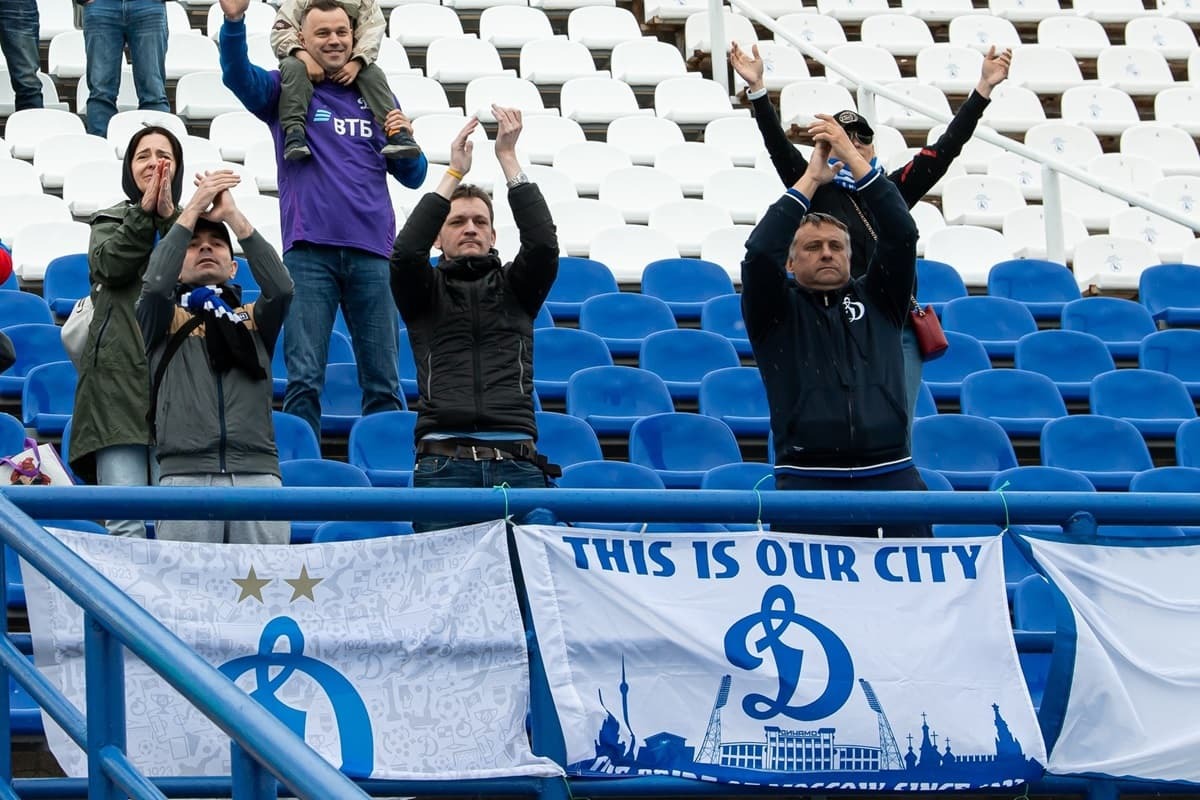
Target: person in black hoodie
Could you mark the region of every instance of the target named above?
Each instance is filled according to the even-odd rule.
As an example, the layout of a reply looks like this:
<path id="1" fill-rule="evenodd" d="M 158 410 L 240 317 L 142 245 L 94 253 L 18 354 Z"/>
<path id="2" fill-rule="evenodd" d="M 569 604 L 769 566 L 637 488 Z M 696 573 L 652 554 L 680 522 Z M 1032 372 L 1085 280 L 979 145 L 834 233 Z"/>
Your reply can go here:
<path id="1" fill-rule="evenodd" d="M 908 208 L 914 207 L 944 175 L 973 133 L 980 118 L 990 102 L 990 92 L 1008 76 L 1012 50 L 997 51 L 994 45 L 984 57 L 979 81 L 975 89 L 964 101 L 941 137 L 934 143 L 924 146 L 909 162 L 890 173 L 888 177 L 898 189 Z M 785 186 L 793 186 L 804 173 L 808 164 L 804 157 L 790 142 L 772 106 L 763 81 L 764 63 L 754 46 L 752 58 L 734 42 L 730 55 L 730 63 L 748 85 L 748 92 L 757 124 L 776 171 Z M 857 278 L 864 274 L 878 238 L 876 224 L 871 210 L 860 204 L 851 188 L 853 182 L 848 174 L 842 174 L 811 196 L 812 211 L 831 214 L 847 225 L 852 246 L 851 275 Z M 853 110 L 843 110 L 834 115 L 865 159 L 875 164 L 874 131 L 866 119 Z M 910 327 L 906 326 L 904 335 L 907 407 L 911 418 L 914 411 L 921 378 L 921 356 Z"/>
<path id="2" fill-rule="evenodd" d="M 835 118 L 820 114 L 810 129 L 816 143 L 813 158 L 794 186 L 770 207 L 749 237 L 742 267 L 742 306 L 748 334 L 767 391 L 775 450 L 775 485 L 782 490 L 922 490 L 926 488 L 910 458 L 901 336 L 914 277 L 917 229 L 896 186 L 857 150 Z M 855 197 L 875 218 L 878 239 L 864 276 L 851 277 L 852 242 L 846 224 L 835 216 L 811 211 L 811 198 L 844 168 L 853 177 Z M 810 532 L 866 536 L 878 534 L 874 525 L 821 525 Z M 884 536 L 930 536 L 929 525 L 885 525 Z"/>
<path id="3" fill-rule="evenodd" d="M 504 483 L 513 488 L 544 488 L 557 471 L 536 449 L 537 432 L 533 402 L 533 322 L 557 275 L 559 249 L 554 224 L 541 191 L 523 174 L 514 149 L 522 127 L 520 111 L 492 106 L 499 125 L 494 149 L 508 185 L 508 198 L 522 243 L 514 261 L 504 265 L 494 248 L 496 236 L 490 197 L 479 187 L 460 183 L 471 166 L 473 144 L 469 138 L 479 122 L 473 117 L 452 142 L 449 168 L 434 192 L 424 195 L 396 238 L 391 263 L 391 290 L 410 337 L 418 373 L 419 396 L 415 434 L 417 458 L 413 478 L 414 487 L 491 487 Z M 414 521 L 417 531 L 460 525 L 467 521 Z M 430 268 L 430 247 L 437 247 L 443 252 L 436 269 Z"/>

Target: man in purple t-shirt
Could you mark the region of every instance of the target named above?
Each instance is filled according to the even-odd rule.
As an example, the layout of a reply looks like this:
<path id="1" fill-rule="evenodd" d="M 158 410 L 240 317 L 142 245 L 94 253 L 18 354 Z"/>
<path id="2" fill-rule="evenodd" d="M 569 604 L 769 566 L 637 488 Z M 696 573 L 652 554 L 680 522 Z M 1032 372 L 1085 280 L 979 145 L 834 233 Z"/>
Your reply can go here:
<path id="1" fill-rule="evenodd" d="M 316 84 L 306 120 L 311 158 L 289 161 L 282 157 L 285 136 L 277 116 L 281 76 L 252 65 L 248 57 L 244 14 L 251 0 L 219 0 L 225 19 L 220 36 L 220 56 L 224 83 L 252 113 L 269 125 L 276 144 L 284 260 L 295 284 L 295 295 L 284 331 L 284 355 L 289 377 L 283 410 L 304 418 L 320 436 L 320 398 L 335 313 L 340 304 L 350 331 L 359 372 L 363 414 L 401 409 L 397 363 L 397 314 L 389 301 L 389 259 L 396 226 L 386 181 L 389 172 L 406 187 L 420 187 L 428 167 L 425 157 L 389 160 L 380 154 L 388 130 L 412 127 L 400 111 L 394 108 L 380 128 L 357 88 L 328 79 Z M 332 77 L 353 54 L 353 27 L 344 9 L 334 0 L 313 0 L 301 21 L 300 45 Z"/>

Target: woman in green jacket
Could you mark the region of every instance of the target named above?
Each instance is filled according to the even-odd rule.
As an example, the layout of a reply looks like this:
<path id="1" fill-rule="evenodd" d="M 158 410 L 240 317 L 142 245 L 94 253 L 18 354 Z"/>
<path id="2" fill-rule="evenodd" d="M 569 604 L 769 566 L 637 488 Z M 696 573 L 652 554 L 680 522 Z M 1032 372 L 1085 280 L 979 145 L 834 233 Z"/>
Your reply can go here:
<path id="1" fill-rule="evenodd" d="M 150 433 L 148 420 L 150 379 L 144 345 L 134 311 L 149 258 L 157 239 L 168 231 L 178 215 L 182 183 L 182 147 L 176 136 L 162 127 L 148 126 L 135 133 L 126 149 L 121 182 L 128 201 L 97 213 L 92 219 L 89 249 L 89 266 L 94 314 L 81 361 L 69 449 L 72 469 L 85 480 L 103 485 L 145 486 L 151 483 Z M 107 520 L 107 528 L 111 534 L 146 537 L 144 520 Z"/>

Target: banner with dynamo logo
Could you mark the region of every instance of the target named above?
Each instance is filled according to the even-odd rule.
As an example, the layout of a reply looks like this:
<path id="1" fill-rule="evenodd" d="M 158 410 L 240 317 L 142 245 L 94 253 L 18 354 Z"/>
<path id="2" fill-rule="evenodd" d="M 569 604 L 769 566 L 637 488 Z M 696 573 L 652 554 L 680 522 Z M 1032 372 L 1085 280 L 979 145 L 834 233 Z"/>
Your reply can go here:
<path id="1" fill-rule="evenodd" d="M 1044 746 L 1013 643 L 1003 580 L 1000 539 L 874 540 L 764 533 L 629 535 L 575 528 L 517 527 L 516 540 L 535 628 L 566 744 L 569 774 L 587 776 L 669 775 L 699 780 L 787 787 L 926 791 L 1015 785 L 1043 774 Z"/>
<path id="2" fill-rule="evenodd" d="M 525 732 L 529 682 L 526 646 L 502 523 L 497 522 L 426 534 L 302 546 L 225 545 L 158 541 L 53 531 L 62 541 L 349 776 L 400 779 L 442 779 L 562 775 L 556 763 L 532 755 Z M 230 774 L 229 739 L 146 665 L 126 651 L 127 753 L 149 776 Z M 23 568 L 36 665 L 80 710 L 86 708 L 82 610 L 35 570 Z M 68 776 L 86 775 L 86 755 L 43 713 L 49 747 Z"/>
<path id="3" fill-rule="evenodd" d="M 1061 534 L 1024 534 L 1018 542 L 1050 581 L 1049 601 L 1055 606 L 1057 631 L 1040 713 L 1050 753 L 1047 771 L 1056 774 L 1080 774 L 1200 783 L 1200 760 L 1195 756 L 1200 737 L 1196 722 L 1200 700 L 1200 538 L 1096 538 L 1085 543 Z"/>

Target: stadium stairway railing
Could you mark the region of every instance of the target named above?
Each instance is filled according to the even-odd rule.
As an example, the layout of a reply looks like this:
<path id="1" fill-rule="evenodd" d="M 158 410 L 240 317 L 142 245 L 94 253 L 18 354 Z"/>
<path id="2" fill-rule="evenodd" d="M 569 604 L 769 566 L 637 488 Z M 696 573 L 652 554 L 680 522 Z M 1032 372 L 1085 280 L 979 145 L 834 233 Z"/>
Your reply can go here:
<path id="1" fill-rule="evenodd" d="M 87 623 L 85 645 L 89 691 L 85 718 L 27 661 L 28 635 L 6 633 L 0 640 L 0 682 L 10 675 L 89 753 L 89 779 L 13 778 L 7 693 L 0 695 L 0 798 L 164 798 L 168 796 L 218 796 L 262 800 L 282 792 L 315 799 L 408 795 L 433 796 L 455 795 L 540 797 L 727 796 L 771 793 L 770 788 L 720 785 L 659 775 L 603 781 L 516 778 L 466 781 L 350 781 L 149 615 L 38 524 L 33 518 L 104 518 L 119 514 L 150 518 L 182 518 L 201 503 L 215 519 L 381 520 L 438 517 L 450 506 L 458 515 L 497 519 L 547 508 L 560 518 L 614 521 L 747 523 L 920 522 L 1014 524 L 1057 524 L 1080 536 L 1094 535 L 1098 524 L 1200 524 L 1200 498 L 1188 494 L 1010 493 L 988 492 L 891 492 L 887 493 L 615 490 L 355 489 L 295 488 L 267 489 L 199 489 L 97 487 L 7 487 L 0 490 L 0 540 L 47 577 L 83 609 Z M 232 776 L 149 779 L 137 772 L 124 752 L 123 646 L 146 662 L 232 738 Z M 532 750 L 565 763 L 564 746 L 534 634 L 529 630 Z M 1195 793 L 1195 786 L 1169 783 L 1047 776 L 1029 788 L 1036 795 L 1082 795 L 1091 800 L 1110 800 L 1124 793 Z M 1016 633 L 1021 652 L 1050 652 L 1053 633 Z"/>

